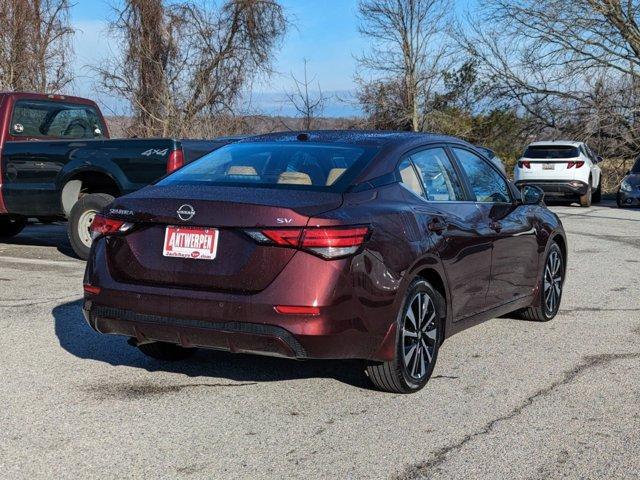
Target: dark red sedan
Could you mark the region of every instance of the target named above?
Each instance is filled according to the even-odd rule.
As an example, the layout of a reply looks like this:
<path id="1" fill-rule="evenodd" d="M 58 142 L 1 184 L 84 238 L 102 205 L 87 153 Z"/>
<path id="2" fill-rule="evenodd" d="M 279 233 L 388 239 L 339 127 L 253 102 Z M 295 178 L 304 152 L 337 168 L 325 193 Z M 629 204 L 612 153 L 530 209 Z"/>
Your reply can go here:
<path id="1" fill-rule="evenodd" d="M 84 311 L 89 325 L 100 333 L 125 335 L 146 354 L 162 360 L 183 359 L 200 347 L 304 359 L 366 359 L 368 376 L 379 389 L 404 393 L 418 391 L 430 379 L 442 340 L 481 321 L 514 312 L 530 320 L 550 321 L 558 312 L 565 274 L 567 243 L 560 220 L 542 204 L 543 192 L 532 186 L 519 192 L 491 162 L 470 145 L 456 138 L 411 133 L 333 131 L 273 134 L 249 138 L 221 148 L 144 189 L 117 199 L 91 225 L 95 239 L 84 279 Z"/>

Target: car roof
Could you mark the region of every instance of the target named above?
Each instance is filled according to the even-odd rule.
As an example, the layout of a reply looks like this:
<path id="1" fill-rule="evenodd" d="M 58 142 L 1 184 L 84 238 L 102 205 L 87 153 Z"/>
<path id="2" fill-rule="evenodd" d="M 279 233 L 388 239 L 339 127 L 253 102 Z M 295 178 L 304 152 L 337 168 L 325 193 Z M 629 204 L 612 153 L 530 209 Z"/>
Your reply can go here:
<path id="1" fill-rule="evenodd" d="M 305 141 L 317 143 L 334 143 L 383 147 L 391 144 L 398 146 L 419 143 L 436 143 L 440 142 L 468 144 L 460 139 L 453 137 L 428 133 L 389 131 L 343 130 L 314 130 L 312 131 L 293 131 L 269 133 L 242 139 L 237 143 L 262 142 L 294 142 Z M 302 140 L 300 135 L 308 135 L 308 139 Z"/>
<path id="2" fill-rule="evenodd" d="M 563 140 L 556 140 L 552 141 L 538 141 L 530 143 L 529 146 L 567 146 L 578 147 L 584 144 L 584 142 L 573 141 Z"/>

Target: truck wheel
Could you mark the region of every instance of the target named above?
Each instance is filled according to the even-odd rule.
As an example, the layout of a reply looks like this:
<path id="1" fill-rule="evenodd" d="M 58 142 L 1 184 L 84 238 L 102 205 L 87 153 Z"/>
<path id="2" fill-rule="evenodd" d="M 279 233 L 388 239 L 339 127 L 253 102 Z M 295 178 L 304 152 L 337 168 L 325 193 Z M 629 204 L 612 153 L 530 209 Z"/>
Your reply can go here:
<path id="1" fill-rule="evenodd" d="M 597 188 L 593 194 L 592 201 L 592 203 L 599 203 L 601 202 L 602 190 L 602 184 L 600 180 L 600 183 Z"/>
<path id="2" fill-rule="evenodd" d="M 96 214 L 100 212 L 115 199 L 112 195 L 98 193 L 84 195 L 75 203 L 69 215 L 68 230 L 68 236 L 72 248 L 79 258 L 86 260 L 88 259 L 91 245 L 90 227 Z"/>
<path id="3" fill-rule="evenodd" d="M 13 217 L 8 215 L 0 216 L 0 239 L 7 239 L 13 237 L 21 232 L 27 224 L 27 219 L 23 217 Z"/>
<path id="4" fill-rule="evenodd" d="M 589 180 L 589 184 L 587 190 L 587 192 L 583 195 L 581 195 L 579 200 L 580 202 L 580 206 L 583 207 L 590 207 L 592 204 L 592 194 L 593 196 L 591 180 Z"/>

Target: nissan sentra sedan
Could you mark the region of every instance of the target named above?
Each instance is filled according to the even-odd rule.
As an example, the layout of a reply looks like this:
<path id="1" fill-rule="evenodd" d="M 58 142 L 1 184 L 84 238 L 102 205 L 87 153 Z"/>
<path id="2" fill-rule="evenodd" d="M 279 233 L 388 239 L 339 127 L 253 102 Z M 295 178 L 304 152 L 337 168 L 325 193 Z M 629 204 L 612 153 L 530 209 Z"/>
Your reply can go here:
<path id="1" fill-rule="evenodd" d="M 549 321 L 558 313 L 566 271 L 567 241 L 559 218 L 544 206 L 542 190 L 528 185 L 521 192 L 470 144 L 456 138 L 414 133 L 330 131 L 324 132 L 279 133 L 249 138 L 220 148 L 146 188 L 115 200 L 91 225 L 94 241 L 84 280 L 84 314 L 90 326 L 100 333 L 127 336 L 143 353 L 160 360 L 186 359 L 197 347 L 302 359 L 364 359 L 366 375 L 380 390 L 410 394 L 422 388 L 432 374 L 441 344 L 449 336 L 486 320 L 511 313 L 529 320 Z"/>

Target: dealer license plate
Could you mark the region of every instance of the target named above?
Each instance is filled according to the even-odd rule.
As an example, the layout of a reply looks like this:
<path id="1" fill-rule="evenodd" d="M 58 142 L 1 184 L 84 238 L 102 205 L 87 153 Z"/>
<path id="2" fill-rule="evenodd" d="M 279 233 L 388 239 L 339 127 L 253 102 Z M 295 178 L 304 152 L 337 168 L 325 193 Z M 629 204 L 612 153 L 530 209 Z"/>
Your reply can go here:
<path id="1" fill-rule="evenodd" d="M 167 257 L 188 258 L 202 260 L 212 260 L 216 258 L 219 234 L 218 229 L 208 228 L 168 226 L 166 227 L 163 251 L 163 256 Z"/>

